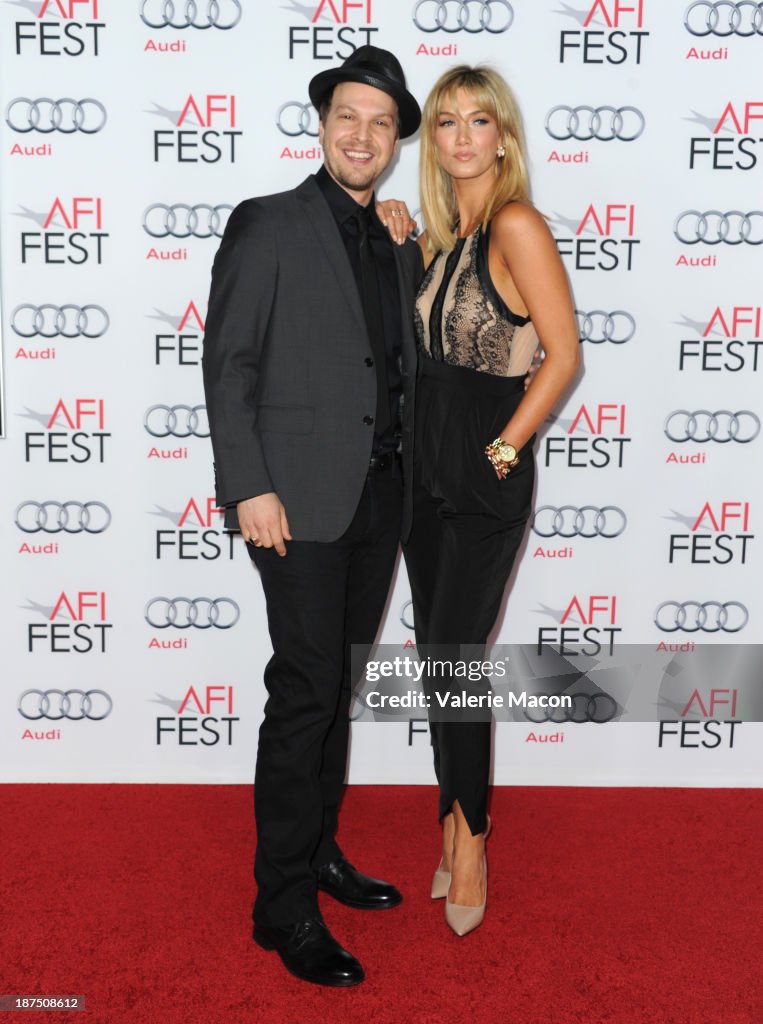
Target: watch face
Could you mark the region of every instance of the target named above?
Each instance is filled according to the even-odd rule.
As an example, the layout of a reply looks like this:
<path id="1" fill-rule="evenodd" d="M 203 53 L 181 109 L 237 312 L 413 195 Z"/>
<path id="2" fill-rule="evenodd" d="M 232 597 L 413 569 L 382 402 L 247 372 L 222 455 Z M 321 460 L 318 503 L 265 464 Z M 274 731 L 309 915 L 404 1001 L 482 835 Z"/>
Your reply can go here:
<path id="1" fill-rule="evenodd" d="M 511 444 L 504 444 L 500 450 L 499 456 L 503 462 L 512 462 L 516 457 L 516 450 Z"/>

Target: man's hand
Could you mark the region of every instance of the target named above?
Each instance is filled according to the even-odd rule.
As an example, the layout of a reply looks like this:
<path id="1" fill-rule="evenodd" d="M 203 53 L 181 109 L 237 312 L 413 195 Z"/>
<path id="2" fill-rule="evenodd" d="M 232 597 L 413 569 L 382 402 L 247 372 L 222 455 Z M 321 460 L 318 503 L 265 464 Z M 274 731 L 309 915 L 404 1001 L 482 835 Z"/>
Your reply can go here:
<path id="1" fill-rule="evenodd" d="M 284 507 L 275 492 L 269 492 L 237 503 L 237 512 L 240 530 L 245 541 L 257 547 L 274 548 L 281 557 L 287 555 L 284 540 L 292 540 Z"/>

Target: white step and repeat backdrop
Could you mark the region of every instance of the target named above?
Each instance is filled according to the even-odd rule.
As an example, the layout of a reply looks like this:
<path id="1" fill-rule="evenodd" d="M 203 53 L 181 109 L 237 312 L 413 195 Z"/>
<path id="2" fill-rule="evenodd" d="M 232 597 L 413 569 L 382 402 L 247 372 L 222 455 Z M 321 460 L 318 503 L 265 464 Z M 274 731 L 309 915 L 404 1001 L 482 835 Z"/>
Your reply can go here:
<path id="1" fill-rule="evenodd" d="M 21 781 L 245 782 L 251 779 L 269 648 L 260 584 L 238 537 L 226 536 L 215 501 L 199 362 L 211 262 L 229 211 L 242 198 L 292 187 L 320 165 L 316 115 L 306 93 L 311 76 L 368 42 L 395 50 L 420 101 L 442 70 L 456 63 L 491 62 L 509 79 L 524 109 L 536 203 L 548 218 L 574 287 L 586 371 L 539 439 L 537 511 L 496 638 L 508 642 L 599 641 L 605 656 L 627 643 L 690 654 L 695 643 L 754 643 L 760 634 L 761 408 L 760 390 L 763 121 L 763 4 L 674 0 L 447 0 L 2 0 L 1 4 L 3 439 L 0 443 L 3 660 L 0 758 L 3 778 Z M 656 708 L 651 724 L 607 723 L 610 704 L 596 692 L 578 699 L 572 719 L 535 724 L 524 717 L 496 726 L 495 781 L 505 783 L 757 786 L 761 778 L 761 731 L 723 670 L 706 684 Z M 432 782 L 427 723 L 416 718 L 391 724 L 359 722 L 352 731 L 351 782 Z M 411 652 L 409 585 L 399 567 L 381 637 L 392 649 Z M 417 140 L 407 141 L 379 192 L 417 207 Z"/>

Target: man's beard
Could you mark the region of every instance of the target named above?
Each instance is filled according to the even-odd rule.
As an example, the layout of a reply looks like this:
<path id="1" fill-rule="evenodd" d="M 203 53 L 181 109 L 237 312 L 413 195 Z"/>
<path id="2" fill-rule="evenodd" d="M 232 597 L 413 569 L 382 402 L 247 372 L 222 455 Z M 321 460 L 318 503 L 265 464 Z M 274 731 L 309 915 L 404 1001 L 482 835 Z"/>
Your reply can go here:
<path id="1" fill-rule="evenodd" d="M 379 175 L 376 171 L 358 169 L 351 173 L 358 175 L 364 175 L 362 179 L 349 177 L 338 168 L 333 161 L 330 161 L 324 157 L 326 167 L 330 174 L 339 185 L 351 191 L 360 192 L 364 192 L 373 188 Z"/>
<path id="2" fill-rule="evenodd" d="M 376 178 L 373 174 L 361 182 L 351 180 L 341 175 L 334 175 L 337 183 L 350 190 L 360 192 L 366 191 L 375 184 Z"/>

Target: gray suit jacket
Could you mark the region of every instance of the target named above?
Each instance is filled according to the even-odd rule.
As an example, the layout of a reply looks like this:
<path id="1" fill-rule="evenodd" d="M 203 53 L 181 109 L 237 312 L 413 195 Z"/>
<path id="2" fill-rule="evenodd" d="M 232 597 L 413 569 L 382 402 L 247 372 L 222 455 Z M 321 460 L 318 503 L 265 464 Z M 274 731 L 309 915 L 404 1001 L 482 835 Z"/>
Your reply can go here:
<path id="1" fill-rule="evenodd" d="M 371 349 L 357 286 L 338 227 L 318 185 L 312 176 L 292 191 L 242 202 L 231 215 L 214 262 L 203 353 L 204 384 L 214 456 L 216 496 L 219 506 L 227 506 L 226 527 L 236 528 L 235 502 L 274 490 L 283 503 L 294 540 L 331 541 L 342 535 L 352 519 L 367 475 L 374 428 L 365 422 L 376 408 L 376 368 L 365 363 Z M 423 272 L 419 247 L 409 240 L 403 247 L 394 246 L 401 300 L 404 480 L 411 480 L 416 353 L 413 331 L 413 299 Z M 406 487 L 403 536 L 410 529 L 410 492 Z"/>

